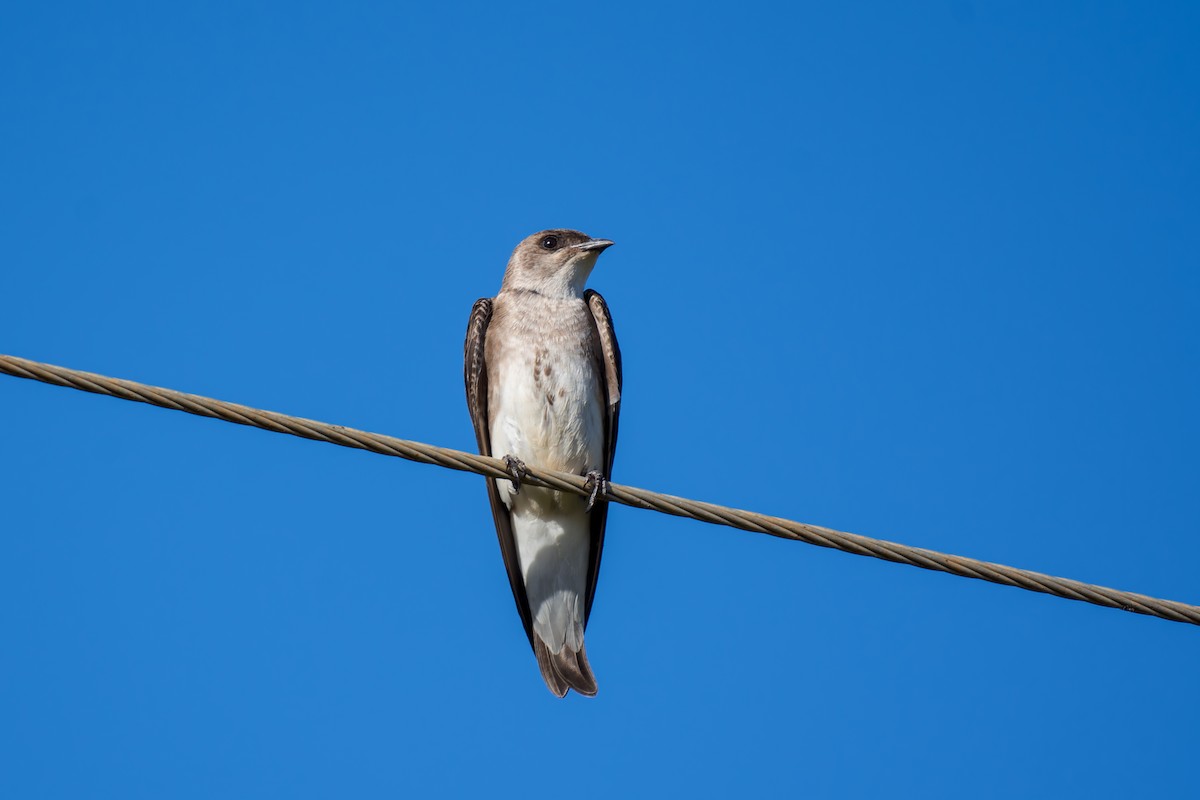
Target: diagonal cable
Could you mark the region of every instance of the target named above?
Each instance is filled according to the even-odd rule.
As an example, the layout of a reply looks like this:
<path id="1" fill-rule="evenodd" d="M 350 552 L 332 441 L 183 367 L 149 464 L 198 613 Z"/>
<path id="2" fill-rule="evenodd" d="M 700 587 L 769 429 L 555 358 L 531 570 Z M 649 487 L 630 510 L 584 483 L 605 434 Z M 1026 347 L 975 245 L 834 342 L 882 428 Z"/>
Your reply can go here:
<path id="1" fill-rule="evenodd" d="M 1025 589 L 1172 621 L 1200 625 L 1200 607 L 959 556 L 951 555 L 743 510 L 668 495 L 613 483 L 608 498 L 626 505 L 803 542 L 855 554 Z M 508 479 L 503 460 L 267 411 L 204 397 L 0 354 L 0 373 L 186 412 L 273 431 L 501 479 Z M 527 483 L 586 496 L 588 489 L 584 477 L 528 467 Z"/>

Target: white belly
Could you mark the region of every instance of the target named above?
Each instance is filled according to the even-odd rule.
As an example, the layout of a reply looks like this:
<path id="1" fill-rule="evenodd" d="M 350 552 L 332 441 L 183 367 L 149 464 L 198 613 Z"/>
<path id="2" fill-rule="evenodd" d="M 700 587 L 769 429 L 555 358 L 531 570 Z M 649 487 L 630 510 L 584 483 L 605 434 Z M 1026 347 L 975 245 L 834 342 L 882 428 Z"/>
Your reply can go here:
<path id="1" fill-rule="evenodd" d="M 577 350 L 554 359 L 544 348 L 526 347 L 520 353 L 506 352 L 505 371 L 488 379 L 498 381 L 490 395 L 497 406 L 492 414 L 491 443 L 494 456 L 512 455 L 533 466 L 581 475 L 604 467 L 604 434 L 600 386 L 591 360 Z M 527 486 L 514 496 L 510 481 L 497 481 L 500 497 L 510 510 L 521 569 L 537 635 L 556 653 L 565 645 L 576 651 L 582 646 L 585 592 L 590 549 L 590 525 L 584 497 Z"/>
<path id="2" fill-rule="evenodd" d="M 553 470 L 581 474 L 603 467 L 603 426 L 599 383 L 591 360 L 577 357 L 552 358 L 543 351 L 541 360 L 530 351 L 507 361 L 507 369 L 495 377 L 500 382 L 492 396 L 498 403 L 492 414 L 492 453 L 497 456 L 512 455 L 530 464 Z"/>

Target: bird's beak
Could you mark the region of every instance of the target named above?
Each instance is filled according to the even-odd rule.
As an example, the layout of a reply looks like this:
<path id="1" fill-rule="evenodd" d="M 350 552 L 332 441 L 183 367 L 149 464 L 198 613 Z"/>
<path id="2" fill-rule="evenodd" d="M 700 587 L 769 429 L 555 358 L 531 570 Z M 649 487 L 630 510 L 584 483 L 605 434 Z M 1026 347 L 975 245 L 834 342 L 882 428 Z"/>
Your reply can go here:
<path id="1" fill-rule="evenodd" d="M 590 240 L 571 246 L 575 249 L 581 251 L 601 251 L 613 245 L 613 241 L 605 239 L 588 239 Z"/>

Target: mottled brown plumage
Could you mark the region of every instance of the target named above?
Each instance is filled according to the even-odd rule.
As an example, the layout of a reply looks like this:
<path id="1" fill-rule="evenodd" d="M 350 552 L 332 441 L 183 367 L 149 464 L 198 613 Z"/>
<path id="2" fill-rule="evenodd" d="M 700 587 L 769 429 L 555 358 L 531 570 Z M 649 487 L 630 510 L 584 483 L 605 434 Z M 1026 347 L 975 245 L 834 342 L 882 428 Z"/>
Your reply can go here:
<path id="1" fill-rule="evenodd" d="M 612 469 L 621 396 L 620 355 L 608 310 L 600 294 L 582 288 L 599 252 L 612 243 L 573 231 L 552 229 L 527 238 L 514 250 L 498 297 L 478 300 L 471 313 L 465 346 L 464 371 L 468 404 L 481 454 L 522 458 L 541 467 L 607 478 Z M 486 481 L 501 550 L 516 605 L 548 688 L 561 698 L 568 689 L 593 695 L 597 688 L 583 646 L 583 634 L 595 594 L 608 508 L 603 500 L 589 507 L 579 497 L 534 487 L 517 488 L 507 481 Z"/>

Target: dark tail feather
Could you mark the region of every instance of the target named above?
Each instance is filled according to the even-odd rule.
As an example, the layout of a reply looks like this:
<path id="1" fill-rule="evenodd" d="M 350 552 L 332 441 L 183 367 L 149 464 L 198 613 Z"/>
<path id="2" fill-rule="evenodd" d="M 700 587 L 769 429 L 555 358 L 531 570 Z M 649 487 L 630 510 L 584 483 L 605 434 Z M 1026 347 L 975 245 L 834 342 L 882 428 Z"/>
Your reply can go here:
<path id="1" fill-rule="evenodd" d="M 558 697 L 564 697 L 570 688 L 583 695 L 594 696 L 597 692 L 597 683 L 587 660 L 585 646 L 576 652 L 565 646 L 559 654 L 552 653 L 536 632 L 533 637 L 534 649 L 542 676 L 550 691 Z"/>

